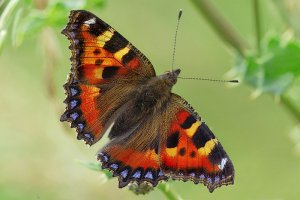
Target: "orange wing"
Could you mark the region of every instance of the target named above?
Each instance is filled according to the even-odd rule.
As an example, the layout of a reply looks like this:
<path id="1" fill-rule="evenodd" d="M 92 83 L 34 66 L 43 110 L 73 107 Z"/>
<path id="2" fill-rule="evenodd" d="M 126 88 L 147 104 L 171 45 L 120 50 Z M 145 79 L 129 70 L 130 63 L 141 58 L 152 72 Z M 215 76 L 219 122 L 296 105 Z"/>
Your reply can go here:
<path id="1" fill-rule="evenodd" d="M 155 75 L 154 68 L 147 58 L 121 35 L 111 27 L 96 16 L 89 12 L 81 10 L 71 11 L 67 26 L 62 32 L 70 40 L 72 53 L 71 59 L 72 63 L 71 72 L 69 76 L 68 81 L 64 86 L 67 96 L 65 102 L 67 105 L 66 110 L 62 116 L 60 121 L 70 121 L 72 127 L 76 127 L 78 134 L 77 138 L 82 139 L 88 144 L 92 145 L 100 139 L 109 125 L 110 118 L 114 116 L 115 112 L 129 99 L 137 85 Z"/>
<path id="2" fill-rule="evenodd" d="M 162 137 L 160 149 L 160 159 L 162 171 L 168 176 L 174 179 L 187 180 L 191 180 L 195 183 L 202 183 L 207 186 L 211 193 L 216 187 L 223 185 L 233 184 L 234 178 L 234 169 L 231 161 L 222 146 L 208 127 L 201 119 L 198 115 L 187 102 L 177 95 L 173 95 L 172 101 L 177 105 L 173 105 L 176 109 L 174 118 L 172 115 L 166 137 Z"/>

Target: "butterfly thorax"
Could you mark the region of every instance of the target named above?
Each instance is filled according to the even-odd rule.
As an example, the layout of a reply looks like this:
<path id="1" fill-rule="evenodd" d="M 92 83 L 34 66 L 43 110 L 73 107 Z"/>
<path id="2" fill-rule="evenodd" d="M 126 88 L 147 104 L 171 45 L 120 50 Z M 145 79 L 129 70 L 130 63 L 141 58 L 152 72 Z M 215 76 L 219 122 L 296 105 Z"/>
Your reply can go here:
<path id="1" fill-rule="evenodd" d="M 175 69 L 177 70 L 174 70 L 152 78 L 147 81 L 142 87 L 140 87 L 136 95 L 137 95 L 137 100 L 134 105 L 141 106 L 141 111 L 149 112 L 158 110 L 163 106 L 164 106 L 169 99 L 173 85 L 175 85 L 177 81 L 177 77 L 180 73 L 180 69 Z"/>
<path id="2" fill-rule="evenodd" d="M 122 112 L 116 120 L 115 124 L 110 133 L 109 138 L 117 137 L 116 136 L 125 132 L 131 131 L 129 127 L 134 127 L 143 121 L 143 119 L 152 115 L 155 113 L 159 113 L 166 108 L 169 101 L 171 97 L 171 92 L 172 86 L 176 83 L 180 70 L 178 69 L 173 71 L 165 73 L 161 75 L 153 77 L 149 79 L 138 87 L 132 95 L 129 101 L 121 108 Z"/>

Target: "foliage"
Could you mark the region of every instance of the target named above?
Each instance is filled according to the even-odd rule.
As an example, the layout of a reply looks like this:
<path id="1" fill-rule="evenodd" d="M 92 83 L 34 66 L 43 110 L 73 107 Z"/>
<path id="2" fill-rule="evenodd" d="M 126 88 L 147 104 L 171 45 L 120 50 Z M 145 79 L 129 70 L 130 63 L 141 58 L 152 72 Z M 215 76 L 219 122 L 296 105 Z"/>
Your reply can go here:
<path id="1" fill-rule="evenodd" d="M 267 36 L 261 46 L 261 55 L 250 55 L 243 59 L 242 59 L 240 64 L 235 68 L 240 76 L 259 93 L 270 93 L 274 95 L 279 96 L 283 95 L 289 87 L 291 87 L 294 81 L 300 74 L 300 43 L 296 38 L 292 37 L 285 37 L 289 33 L 282 35 L 277 35 Z"/>
<path id="2" fill-rule="evenodd" d="M 64 26 L 68 17 L 69 11 L 73 9 L 83 9 L 100 8 L 104 6 L 105 2 L 104 0 L 83 0 L 73 1 L 69 0 L 63 1 L 64 0 L 42 1 L 38 2 L 38 1 L 27 0 L 23 1 L 17 0 L 13 0 L 9 1 L 4 1 L 1 8 L 2 12 L 0 19 L 0 48 L 1 48 L 4 40 L 10 28 L 12 44 L 17 47 L 17 46 L 21 45 L 25 37 L 28 39 L 28 36 L 34 37 L 38 32 L 39 34 L 42 28 L 48 27 L 55 28 L 60 28 Z"/>
<path id="3" fill-rule="evenodd" d="M 281 102 L 298 122 L 300 122 L 300 110 L 299 99 L 292 99 L 287 95 L 287 91 L 291 92 L 299 84 L 294 84 L 300 74 L 300 49 L 299 32 L 299 27 L 294 22 L 297 16 L 291 6 L 297 5 L 297 0 L 283 1 L 274 0 L 274 5 L 280 13 L 286 26 L 285 30 L 278 30 L 274 33 L 266 32 L 262 32 L 262 20 L 260 16 L 260 8 L 262 3 L 257 0 L 252 0 L 253 6 L 253 17 L 255 22 L 255 26 L 256 48 L 249 48 L 254 45 L 250 45 L 245 41 L 243 37 L 238 34 L 233 27 L 214 7 L 210 1 L 206 0 L 191 0 L 198 9 L 204 16 L 224 41 L 232 47 L 237 52 L 237 65 L 232 68 L 231 73 L 243 80 L 254 89 L 253 98 L 265 93 L 274 95 L 277 99 L 281 99 Z"/>

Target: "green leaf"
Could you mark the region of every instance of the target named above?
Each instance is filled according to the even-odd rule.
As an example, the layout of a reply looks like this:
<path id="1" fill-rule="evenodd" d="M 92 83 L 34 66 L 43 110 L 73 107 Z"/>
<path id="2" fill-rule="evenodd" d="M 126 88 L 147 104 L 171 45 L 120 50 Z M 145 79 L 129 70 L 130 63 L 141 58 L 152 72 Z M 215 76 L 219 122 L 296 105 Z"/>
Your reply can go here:
<path id="1" fill-rule="evenodd" d="M 36 9 L 32 7 L 22 13 L 28 13 L 19 20 L 20 16 L 15 16 L 15 23 L 16 25 L 14 29 L 13 40 L 13 44 L 20 45 L 25 38 L 34 36 L 39 33 L 41 29 L 47 26 L 54 28 L 62 29 L 66 24 L 68 19 L 69 11 L 75 9 L 82 9 L 86 7 L 103 7 L 105 0 L 89 1 L 83 0 L 79 0 L 75 2 L 70 0 L 66 1 L 60 0 L 54 0 L 49 3 L 46 9 L 42 10 Z"/>
<path id="2" fill-rule="evenodd" d="M 3 10 L 3 11 L 0 15 L 0 52 L 3 47 L 3 45 L 7 35 L 8 29 L 11 23 L 13 16 L 14 16 L 13 13 L 19 2 L 19 0 L 10 0 L 7 4 Z M 5 5 L 4 3 L 3 5 Z"/>
<path id="3" fill-rule="evenodd" d="M 105 6 L 106 1 L 104 0 L 89 0 L 88 2 L 87 0 L 86 8 L 101 8 Z"/>
<path id="4" fill-rule="evenodd" d="M 77 162 L 86 167 L 92 170 L 96 171 L 100 171 L 103 176 L 103 178 L 105 178 L 107 180 L 111 179 L 113 177 L 111 173 L 112 172 L 110 172 L 107 170 L 102 169 L 99 162 L 94 162 L 84 161 L 78 160 Z"/>
<path id="5" fill-rule="evenodd" d="M 76 0 L 78 1 L 70 0 L 61 0 L 57 3 L 59 3 L 63 4 L 66 9 L 70 10 L 77 9 L 81 9 L 85 7 L 87 3 L 87 0 Z"/>
<path id="6" fill-rule="evenodd" d="M 36 33 L 39 33 L 42 28 L 46 25 L 46 17 L 44 12 L 40 10 L 32 9 L 28 15 L 23 17 L 16 29 L 16 36 L 17 43 L 18 45 L 22 43 L 24 38 L 25 39 L 27 36 L 31 36 L 32 37 L 36 35 Z"/>
<path id="7" fill-rule="evenodd" d="M 253 55 L 245 58 L 240 64 L 236 66 L 236 69 L 246 82 L 253 86 L 256 90 L 262 92 L 271 93 L 275 95 L 281 95 L 291 86 L 293 82 L 300 74 L 300 42 L 296 39 L 292 37 L 279 36 L 275 36 L 267 37 L 262 45 L 262 51 L 260 56 Z"/>
<path id="8" fill-rule="evenodd" d="M 28 6 L 30 6 L 32 4 L 32 0 L 23 0 L 23 2 L 22 3 Z"/>
<path id="9" fill-rule="evenodd" d="M 16 12 L 13 23 L 12 28 L 12 32 L 11 37 L 13 46 L 15 47 L 19 46 L 19 45 L 21 42 L 21 38 L 18 37 L 17 28 L 19 25 L 21 17 L 23 10 L 23 8 L 19 8 Z"/>

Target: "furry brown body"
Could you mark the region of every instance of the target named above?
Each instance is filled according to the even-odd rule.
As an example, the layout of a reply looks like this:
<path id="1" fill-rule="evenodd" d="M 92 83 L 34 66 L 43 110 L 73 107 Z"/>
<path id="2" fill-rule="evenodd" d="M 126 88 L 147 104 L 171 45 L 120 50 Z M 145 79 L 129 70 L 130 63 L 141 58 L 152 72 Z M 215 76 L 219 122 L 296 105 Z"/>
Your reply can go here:
<path id="1" fill-rule="evenodd" d="M 132 127 L 138 126 L 142 121 L 155 113 L 160 113 L 167 108 L 167 103 L 170 102 L 172 86 L 176 83 L 180 70 L 178 69 L 171 72 L 168 72 L 162 75 L 154 77 L 148 80 L 144 83 L 140 83 L 140 87 L 136 88 L 136 90 L 132 94 L 132 98 L 124 106 L 120 108 L 121 112 L 115 120 L 113 127 L 109 134 L 110 139 L 123 134 L 131 130 L 132 131 Z M 149 130 L 150 134 L 153 131 Z"/>

